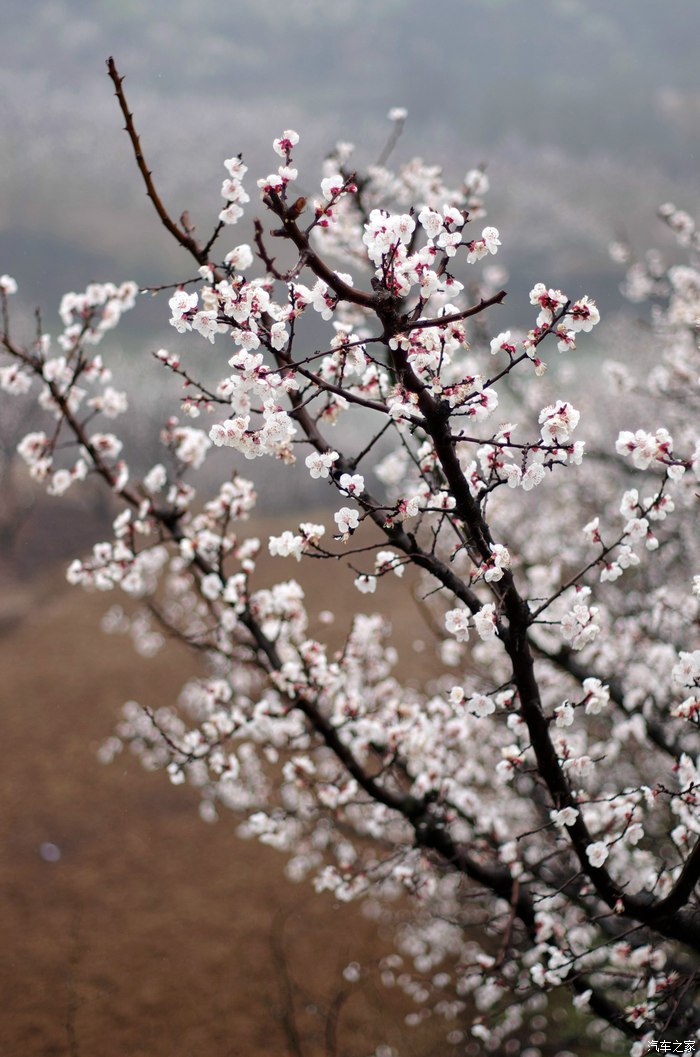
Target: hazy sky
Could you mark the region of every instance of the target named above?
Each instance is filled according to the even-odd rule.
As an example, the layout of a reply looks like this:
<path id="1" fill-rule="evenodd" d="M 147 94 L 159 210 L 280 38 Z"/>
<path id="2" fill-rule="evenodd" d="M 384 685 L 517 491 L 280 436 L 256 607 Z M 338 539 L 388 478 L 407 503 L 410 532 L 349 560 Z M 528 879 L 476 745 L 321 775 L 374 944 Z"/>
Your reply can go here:
<path id="1" fill-rule="evenodd" d="M 504 256 L 519 287 L 524 269 L 548 269 L 545 281 L 554 281 L 562 270 L 604 299 L 611 285 L 605 245 L 618 226 L 646 245 L 658 236 L 653 209 L 669 197 L 695 213 L 700 142 L 700 4 L 695 0 L 470 0 L 348 0 L 336 4 L 314 0 L 214 0 L 195 6 L 185 0 L 6 0 L 0 56 L 0 133 L 4 147 L 0 184 L 0 271 L 16 272 L 25 286 L 30 279 L 53 299 L 64 286 L 128 274 L 157 281 L 163 256 L 177 270 L 182 259 L 148 212 L 105 71 L 106 55 L 114 54 L 123 73 L 149 162 L 175 214 L 187 207 L 205 230 L 218 210 L 223 157 L 243 149 L 254 175 L 270 170 L 270 139 L 286 126 L 301 132 L 300 181 L 312 185 L 321 153 L 339 137 L 357 143 L 361 160 L 374 159 L 387 133 L 386 111 L 393 105 L 407 106 L 410 118 L 396 154 L 397 161 L 418 154 L 443 164 L 455 179 L 477 162 L 488 161 L 493 188 L 488 219 L 502 230 Z"/>

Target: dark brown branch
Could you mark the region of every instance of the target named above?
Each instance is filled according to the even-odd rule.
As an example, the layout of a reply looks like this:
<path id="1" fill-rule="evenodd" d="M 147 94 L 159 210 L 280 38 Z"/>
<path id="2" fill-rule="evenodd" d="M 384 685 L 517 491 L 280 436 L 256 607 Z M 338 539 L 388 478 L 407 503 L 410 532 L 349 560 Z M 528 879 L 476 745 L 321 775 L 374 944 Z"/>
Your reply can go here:
<path id="1" fill-rule="evenodd" d="M 692 851 L 685 863 L 678 878 L 667 896 L 649 908 L 647 919 L 648 923 L 661 922 L 668 916 L 674 914 L 685 906 L 693 893 L 700 880 L 700 838 L 698 838 Z"/>
<path id="2" fill-rule="evenodd" d="M 262 222 L 256 217 L 254 223 L 254 241 L 257 248 L 258 254 L 268 273 L 279 281 L 288 282 L 298 273 L 299 267 L 303 260 L 301 256 L 296 266 L 285 273 L 281 272 L 276 268 L 275 263 L 276 258 L 270 256 L 264 243 Z"/>
<path id="3" fill-rule="evenodd" d="M 118 74 L 114 59 L 110 56 L 107 61 L 108 72 L 115 88 L 115 93 L 125 120 L 125 130 L 129 136 L 135 159 L 144 182 L 146 191 L 162 223 L 179 244 L 189 251 L 202 266 L 207 263 L 209 249 L 221 229 L 216 230 L 210 242 L 203 248 L 192 235 L 190 227 L 183 224 L 182 228 L 174 221 L 166 209 L 158 193 L 143 154 L 140 142 L 122 85 L 125 78 Z"/>
<path id="4" fill-rule="evenodd" d="M 429 319 L 420 319 L 403 323 L 401 329 L 405 330 L 422 329 L 430 327 L 443 327 L 453 322 L 457 322 L 481 313 L 493 305 L 501 304 L 508 294 L 504 289 L 487 299 L 481 299 L 479 303 L 463 311 Z"/>
<path id="5" fill-rule="evenodd" d="M 212 248 L 225 226 L 226 226 L 224 222 L 219 220 L 210 238 L 203 248 L 202 251 L 207 261 L 209 259 L 209 255 Z"/>
<path id="6" fill-rule="evenodd" d="M 376 310 L 380 299 L 375 294 L 370 294 L 343 281 L 311 247 L 306 233 L 300 229 L 293 216 L 292 210 L 284 203 L 276 192 L 270 191 L 262 201 L 279 217 L 283 224 L 283 228 L 273 234 L 291 240 L 303 256 L 306 263 L 316 276 L 324 281 L 339 298 L 367 309 Z"/>
<path id="7" fill-rule="evenodd" d="M 360 396 L 347 389 L 327 381 L 308 369 L 297 365 L 293 365 L 291 359 L 282 352 L 277 357 L 280 363 L 288 366 L 290 371 L 301 375 L 317 387 L 319 391 L 339 395 L 349 402 L 383 414 L 388 416 L 389 410 L 384 403 Z M 421 418 L 410 416 L 406 419 L 416 425 L 422 425 Z"/>

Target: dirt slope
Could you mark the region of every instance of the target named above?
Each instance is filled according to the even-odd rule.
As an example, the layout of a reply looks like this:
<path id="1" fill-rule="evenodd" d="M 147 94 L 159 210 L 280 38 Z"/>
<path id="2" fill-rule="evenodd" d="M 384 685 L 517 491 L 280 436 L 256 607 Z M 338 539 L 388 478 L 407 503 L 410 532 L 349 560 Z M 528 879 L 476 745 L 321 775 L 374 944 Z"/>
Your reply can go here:
<path id="1" fill-rule="evenodd" d="M 173 700 L 193 661 L 183 650 L 167 650 L 153 661 L 139 659 L 124 639 L 105 636 L 99 629 L 100 618 L 112 599 L 66 588 L 59 570 L 28 587 L 7 588 L 3 595 L 0 647 L 2 726 L 0 849 L 0 1057 L 251 1057 L 292 1054 L 307 1057 L 330 1051 L 312 1040 L 327 1028 L 323 1012 L 339 993 L 338 969 L 356 957 L 375 958 L 387 947 L 357 907 L 340 907 L 283 878 L 283 858 L 273 850 L 236 838 L 233 817 L 210 827 L 198 819 L 194 797 L 187 789 L 171 787 L 162 774 L 147 774 L 128 756 L 107 767 L 97 761 L 96 750 L 113 726 L 122 702 L 132 697 L 158 705 Z M 338 1026 L 339 1054 L 366 1057 L 380 1041 L 401 1035 L 402 1014 L 388 995 L 367 987 L 346 1003 Z M 316 579 L 320 609 L 330 586 L 339 609 L 357 602 L 356 592 L 332 575 L 326 563 L 313 563 L 309 574 Z M 292 978 L 299 1044 L 295 1044 L 286 1001 L 280 935 Z M 415 619 L 401 594 L 388 598 L 405 633 Z"/>

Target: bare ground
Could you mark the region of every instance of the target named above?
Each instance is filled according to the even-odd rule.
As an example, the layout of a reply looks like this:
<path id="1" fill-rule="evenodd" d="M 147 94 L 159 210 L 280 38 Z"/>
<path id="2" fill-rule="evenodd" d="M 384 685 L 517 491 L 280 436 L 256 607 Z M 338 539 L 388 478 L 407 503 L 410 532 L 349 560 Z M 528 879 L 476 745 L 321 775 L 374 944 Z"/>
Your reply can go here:
<path id="1" fill-rule="evenodd" d="M 28 585 L 5 578 L 0 605 L 0 665 L 2 693 L 2 740 L 0 844 L 0 1057 L 315 1057 L 319 1053 L 366 1057 L 380 1041 L 397 1041 L 405 1032 L 401 1003 L 391 995 L 363 985 L 344 1004 L 335 1028 L 325 1013 L 341 998 L 340 968 L 355 958 L 374 960 L 387 950 L 386 939 L 356 906 L 342 906 L 285 880 L 280 853 L 237 837 L 233 817 L 211 826 L 199 821 L 193 792 L 170 786 L 163 774 L 148 774 L 128 755 L 108 767 L 97 762 L 97 747 L 112 730 L 123 701 L 133 697 L 156 706 L 173 700 L 194 663 L 185 650 L 172 648 L 149 662 L 137 657 L 126 640 L 103 635 L 99 619 L 113 598 L 67 589 L 61 569 L 44 571 Z M 313 563 L 307 575 L 317 606 L 349 611 L 359 597 L 327 563 Z M 386 600 L 405 640 L 410 642 L 417 618 L 405 591 L 394 581 Z M 433 1048 L 417 1037 L 400 1052 L 426 1054 Z M 279 564 L 282 577 L 298 571 Z"/>

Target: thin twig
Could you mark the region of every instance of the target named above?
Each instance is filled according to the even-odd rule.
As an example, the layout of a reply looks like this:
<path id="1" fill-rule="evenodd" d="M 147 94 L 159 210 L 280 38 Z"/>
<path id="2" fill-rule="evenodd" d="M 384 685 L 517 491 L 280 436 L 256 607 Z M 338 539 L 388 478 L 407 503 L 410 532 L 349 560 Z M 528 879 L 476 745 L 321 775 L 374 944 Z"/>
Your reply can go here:
<path id="1" fill-rule="evenodd" d="M 125 130 L 130 138 L 135 158 L 146 188 L 146 193 L 151 200 L 162 223 L 179 244 L 189 251 L 203 266 L 207 261 L 208 248 L 213 239 L 203 248 L 190 233 L 192 229 L 184 225 L 180 227 L 172 218 L 165 207 L 157 191 L 142 151 L 139 135 L 136 130 L 123 88 L 124 77 L 119 75 L 114 59 L 110 56 L 107 60 L 108 73 L 115 87 L 115 93 L 125 120 Z"/>

